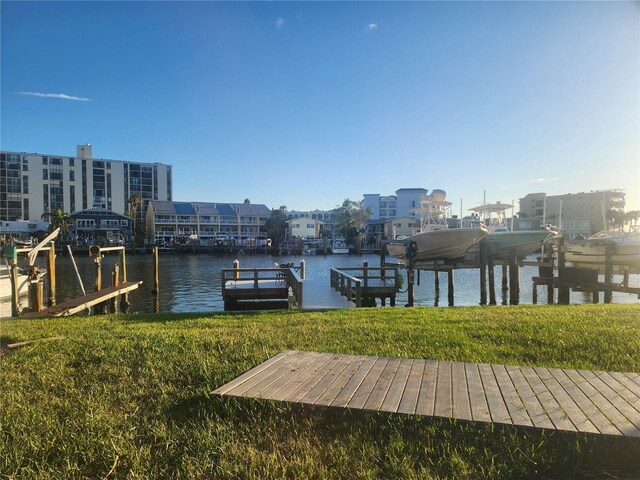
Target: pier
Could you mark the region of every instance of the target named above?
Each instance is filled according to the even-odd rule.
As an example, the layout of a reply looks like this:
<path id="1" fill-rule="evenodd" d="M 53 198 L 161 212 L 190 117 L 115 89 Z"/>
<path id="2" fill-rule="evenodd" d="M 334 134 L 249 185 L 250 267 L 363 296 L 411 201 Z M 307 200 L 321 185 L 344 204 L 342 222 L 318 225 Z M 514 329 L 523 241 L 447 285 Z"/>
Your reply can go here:
<path id="1" fill-rule="evenodd" d="M 240 268 L 239 260 L 235 260 L 233 268 L 222 270 L 222 293 L 225 310 L 239 310 L 253 308 L 284 308 L 304 310 L 317 310 L 375 306 L 378 298 L 384 307 L 388 299 L 390 306 L 395 306 L 395 298 L 399 288 L 397 267 L 369 267 L 367 263 L 361 267 L 330 269 L 330 279 L 306 279 L 304 259 L 298 268 L 292 265 L 269 268 Z"/>

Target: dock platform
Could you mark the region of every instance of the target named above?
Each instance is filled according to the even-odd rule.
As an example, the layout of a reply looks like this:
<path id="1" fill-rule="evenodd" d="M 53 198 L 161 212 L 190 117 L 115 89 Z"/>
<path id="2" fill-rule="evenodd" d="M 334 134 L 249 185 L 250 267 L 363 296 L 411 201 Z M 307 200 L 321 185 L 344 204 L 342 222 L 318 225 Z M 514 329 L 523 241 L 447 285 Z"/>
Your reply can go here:
<path id="1" fill-rule="evenodd" d="M 284 351 L 214 391 L 214 395 L 257 398 L 322 406 L 417 415 L 589 434 L 640 439 L 640 374 L 537 367 L 525 367 L 415 359 L 409 359 L 296 351 Z"/>
<path id="2" fill-rule="evenodd" d="M 27 319 L 34 318 L 56 317 L 73 315 L 93 306 L 134 290 L 138 288 L 143 282 L 141 281 L 125 282 L 116 287 L 108 287 L 81 297 L 76 298 L 42 310 L 37 312 L 24 313 L 19 317 Z"/>

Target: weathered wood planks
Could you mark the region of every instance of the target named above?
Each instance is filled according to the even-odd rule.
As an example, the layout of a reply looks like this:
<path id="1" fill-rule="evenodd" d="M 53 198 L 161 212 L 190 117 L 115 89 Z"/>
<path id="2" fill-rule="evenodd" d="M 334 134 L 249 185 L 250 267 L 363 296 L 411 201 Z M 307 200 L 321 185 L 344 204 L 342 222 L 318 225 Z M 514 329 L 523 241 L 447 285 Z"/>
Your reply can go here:
<path id="1" fill-rule="evenodd" d="M 440 417 L 464 420 L 614 436 L 640 438 L 640 375 L 633 373 L 606 372 L 534 367 L 524 367 L 415 359 L 406 359 L 294 351 L 284 351 L 214 391 L 216 395 L 239 396 L 346 408 Z"/>

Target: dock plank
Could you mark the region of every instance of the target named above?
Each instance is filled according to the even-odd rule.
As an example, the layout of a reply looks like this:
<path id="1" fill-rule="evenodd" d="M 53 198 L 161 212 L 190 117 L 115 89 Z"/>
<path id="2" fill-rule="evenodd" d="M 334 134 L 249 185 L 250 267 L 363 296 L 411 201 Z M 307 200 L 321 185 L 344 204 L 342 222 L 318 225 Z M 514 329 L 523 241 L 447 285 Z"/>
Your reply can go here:
<path id="1" fill-rule="evenodd" d="M 420 415 L 433 416 L 435 404 L 437 379 L 438 361 L 427 360 L 424 367 L 418 399 L 415 413 Z"/>
<path id="2" fill-rule="evenodd" d="M 445 361 L 438 361 L 437 377 L 436 394 L 434 412 L 434 416 L 447 417 L 451 417 L 453 413 L 452 384 L 452 367 L 451 362 Z"/>
<path id="3" fill-rule="evenodd" d="M 491 417 L 485 393 L 477 364 L 473 363 L 465 363 L 465 370 L 469 392 L 470 403 L 472 416 L 472 421 L 491 422 Z"/>
<path id="4" fill-rule="evenodd" d="M 416 412 L 417 402 L 426 361 L 421 359 L 417 359 L 413 361 L 405 389 L 397 411 L 398 413 L 413 414 Z"/>
<path id="5" fill-rule="evenodd" d="M 409 359 L 401 360 L 388 392 L 380 408 L 381 411 L 392 412 L 397 412 L 406 387 L 413 364 L 413 360 Z"/>
<path id="6" fill-rule="evenodd" d="M 356 391 L 367 376 L 369 372 L 379 358 L 377 357 L 367 357 L 365 361 L 360 364 L 360 365 L 349 379 L 342 390 L 337 394 L 335 398 L 329 405 L 333 407 L 347 407 L 348 404 Z"/>
<path id="7" fill-rule="evenodd" d="M 578 431 L 575 427 L 556 399 L 547 388 L 533 368 L 527 367 L 522 367 L 520 369 L 543 408 L 556 429 L 564 431 Z"/>
<path id="8" fill-rule="evenodd" d="M 548 416 L 544 408 L 528 383 L 521 370 L 517 367 L 507 366 L 506 370 L 510 377 L 519 396 L 524 404 L 526 411 L 534 426 L 538 428 L 553 429 L 554 427 L 553 423 Z"/>
<path id="9" fill-rule="evenodd" d="M 480 364 L 478 367 L 486 397 L 492 422 L 504 424 L 512 424 L 512 421 L 496 380 L 490 364 Z"/>
<path id="10" fill-rule="evenodd" d="M 514 425 L 533 426 L 533 424 L 526 411 L 526 409 L 504 365 L 492 365 L 492 369 L 512 421 Z"/>
<path id="11" fill-rule="evenodd" d="M 295 351 L 284 351 L 262 363 L 226 384 L 215 390 L 211 393 L 220 395 L 228 393 L 237 386 L 256 375 L 264 370 L 281 361 L 287 356 L 295 354 Z"/>
<path id="12" fill-rule="evenodd" d="M 379 411 L 388 393 L 394 377 L 400 365 L 401 359 L 393 358 L 388 361 L 373 389 L 363 407 L 366 410 L 372 410 Z"/>
<path id="13" fill-rule="evenodd" d="M 464 363 L 458 362 L 453 362 L 451 371 L 452 385 L 453 417 L 465 420 L 472 420 L 471 407 Z"/>
<path id="14" fill-rule="evenodd" d="M 348 408 L 362 409 L 368 399 L 383 371 L 390 359 L 386 357 L 378 357 L 376 361 L 354 393 L 347 405 Z"/>
<path id="15" fill-rule="evenodd" d="M 246 397 L 384 412 L 435 416 L 461 420 L 630 438 L 640 439 L 640 398 L 633 374 L 623 373 L 536 367 L 524 367 L 416 359 L 409 359 L 297 351 L 284 351 L 215 390 L 214 394 Z"/>

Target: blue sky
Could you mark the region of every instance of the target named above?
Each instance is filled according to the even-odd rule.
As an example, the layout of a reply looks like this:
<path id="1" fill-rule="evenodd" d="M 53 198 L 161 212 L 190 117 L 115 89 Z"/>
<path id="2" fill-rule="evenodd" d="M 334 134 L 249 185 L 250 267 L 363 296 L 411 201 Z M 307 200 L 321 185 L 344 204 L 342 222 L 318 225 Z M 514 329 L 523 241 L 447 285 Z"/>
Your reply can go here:
<path id="1" fill-rule="evenodd" d="M 615 2 L 510 2 L 358 2 L 281 3 L 151 2 L 1 2 L 1 149 L 74 156 L 77 143 L 93 143 L 94 157 L 173 164 L 175 201 L 251 201 L 292 209 L 333 208 L 347 198 L 360 200 L 363 193 L 391 194 L 402 186 L 446 189 L 456 212 L 481 204 L 485 189 L 488 201 L 510 202 L 531 192 L 570 193 L 618 187 L 627 191 L 627 210 L 640 209 L 640 3 Z"/>

